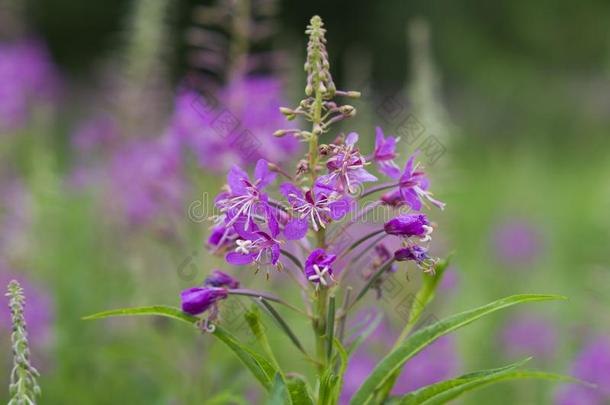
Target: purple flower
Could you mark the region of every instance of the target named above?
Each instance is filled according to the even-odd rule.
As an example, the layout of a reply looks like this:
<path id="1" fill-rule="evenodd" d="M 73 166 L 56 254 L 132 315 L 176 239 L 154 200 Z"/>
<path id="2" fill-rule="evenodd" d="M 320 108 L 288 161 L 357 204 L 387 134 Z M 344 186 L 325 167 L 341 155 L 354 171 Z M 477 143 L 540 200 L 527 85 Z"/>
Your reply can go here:
<path id="1" fill-rule="evenodd" d="M 110 163 L 111 186 L 113 195 L 132 223 L 141 224 L 149 221 L 159 214 L 172 210 L 179 212 L 182 208 L 186 186 L 181 169 L 181 157 L 178 149 L 172 139 L 165 137 L 156 139 L 142 140 L 129 143 L 117 152 Z"/>
<path id="2" fill-rule="evenodd" d="M 600 337 L 588 343 L 573 362 L 570 374 L 579 379 L 598 385 L 594 388 L 578 385 L 563 386 L 559 390 L 555 399 L 555 404 L 560 405 L 606 405 L 610 399 L 610 340 L 606 337 Z"/>
<path id="3" fill-rule="evenodd" d="M 231 289 L 238 289 L 240 284 L 238 280 L 227 274 L 219 270 L 214 270 L 211 275 L 206 278 L 204 282 L 204 286 L 209 287 L 209 286 L 216 287 L 223 287 Z"/>
<path id="4" fill-rule="evenodd" d="M 270 172 L 268 166 L 268 162 L 262 159 L 257 162 L 254 174 L 254 180 L 251 181 L 247 173 L 237 166 L 233 166 L 229 172 L 227 178 L 228 187 L 230 191 L 227 193 L 223 193 L 217 197 L 216 204 L 228 219 L 226 226 L 232 226 L 239 220 L 244 219 L 244 229 L 247 231 L 253 229 L 254 225 L 254 218 L 258 215 L 264 216 L 271 231 L 274 237 L 279 231 L 279 225 L 272 209 L 268 202 L 268 196 L 263 192 L 264 188 L 275 180 L 275 173 Z"/>
<path id="5" fill-rule="evenodd" d="M 31 117 L 35 107 L 54 102 L 57 98 L 59 92 L 60 82 L 58 74 L 44 45 L 36 40 L 29 39 L 14 43 L 0 43 L 0 133 L 12 131 L 24 126 Z"/>
<path id="6" fill-rule="evenodd" d="M 433 229 L 427 219 L 426 215 L 422 214 L 402 214 L 392 219 L 384 224 L 384 229 L 387 234 L 409 238 L 410 237 L 416 236 L 420 237 L 422 242 L 425 242 L 431 240 L 431 234 Z"/>
<path id="7" fill-rule="evenodd" d="M 414 261 L 419 267 L 423 266 L 431 260 L 432 260 L 430 256 L 428 256 L 428 249 L 418 245 L 409 245 L 394 252 L 394 259 L 398 262 L 403 262 L 409 260 Z"/>
<path id="8" fill-rule="evenodd" d="M 321 284 L 324 286 L 328 285 L 327 276 L 330 280 L 334 280 L 333 275 L 332 263 L 336 260 L 336 255 L 327 253 L 324 249 L 319 248 L 313 251 L 312 252 L 307 259 L 305 265 L 305 273 L 308 280 L 316 284 L 316 285 Z"/>
<path id="9" fill-rule="evenodd" d="M 280 254 L 280 243 L 270 235 L 262 231 L 246 232 L 240 229 L 239 233 L 241 238 L 236 240 L 236 246 L 234 251 L 228 253 L 225 257 L 227 262 L 234 265 L 246 265 L 254 263 L 259 267 L 264 267 L 268 270 L 268 266 L 276 266 L 279 260 Z"/>
<path id="10" fill-rule="evenodd" d="M 510 221 L 506 221 L 498 226 L 493 237 L 496 256 L 502 262 L 508 265 L 526 265 L 531 263 L 540 255 L 541 249 L 541 238 L 538 229 L 529 221 L 517 219 Z"/>
<path id="11" fill-rule="evenodd" d="M 248 78 L 231 82 L 226 88 L 214 96 L 204 97 L 192 91 L 183 92 L 176 100 L 175 110 L 170 127 L 170 133 L 179 140 L 182 145 L 195 153 L 201 166 L 216 171 L 227 169 L 233 164 L 249 166 L 262 158 L 276 162 L 288 161 L 299 150 L 299 142 L 292 137 L 277 138 L 272 135 L 278 127 L 285 126 L 283 117 L 278 112 L 279 107 L 283 105 L 281 83 L 274 78 L 254 77 Z"/>
<path id="12" fill-rule="evenodd" d="M 502 332 L 501 338 L 502 346 L 509 357 L 516 357 L 526 355 L 532 355 L 537 358 L 546 359 L 550 359 L 555 353 L 557 345 L 557 332 L 555 326 L 547 319 L 540 316 L 529 314 L 523 314 L 515 318 L 511 319 Z"/>
<path id="13" fill-rule="evenodd" d="M 181 292 L 181 305 L 182 311 L 192 315 L 197 315 L 202 313 L 211 308 L 219 300 L 227 298 L 228 294 L 227 289 L 215 287 L 207 287 L 203 288 L 199 287 L 193 287 Z"/>
<path id="14" fill-rule="evenodd" d="M 373 159 L 376 163 L 380 172 L 392 178 L 396 179 L 400 177 L 400 169 L 394 161 L 397 156 L 395 152 L 396 146 L 397 138 L 390 136 L 385 139 L 383 131 L 380 127 L 376 127 L 376 134 L 375 147 L 373 155 Z"/>
<path id="15" fill-rule="evenodd" d="M 293 217 L 288 222 L 284 230 L 284 234 L 288 240 L 297 240 L 301 239 L 306 235 L 309 222 L 316 233 L 321 228 L 325 228 L 327 223 L 342 218 L 351 208 L 351 201 L 348 197 L 339 195 L 335 193 L 328 193 L 321 190 L 315 193 L 310 190 L 303 193 L 301 189 L 295 186 L 291 183 L 285 183 L 280 186 L 280 191 L 285 197 L 292 207 Z"/>
<path id="16" fill-rule="evenodd" d="M 406 204 L 414 210 L 419 211 L 422 207 L 422 200 L 426 200 L 443 210 L 445 204 L 432 198 L 432 193 L 428 191 L 429 183 L 428 179 L 425 177 L 425 173 L 421 171 L 417 171 L 417 165 L 413 164 L 418 153 L 418 151 L 408 159 L 402 175 L 399 180 L 399 187 L 400 195 Z"/>
<path id="17" fill-rule="evenodd" d="M 344 144 L 336 146 L 332 152 L 332 156 L 328 159 L 326 165 L 328 170 L 328 174 L 319 177 L 316 185 L 321 188 L 335 191 L 342 194 L 349 193 L 355 193 L 361 184 L 367 182 L 377 181 L 377 178 L 365 170 L 366 161 L 355 145 L 358 140 L 358 134 L 353 132 L 347 136 Z"/>
<path id="18" fill-rule="evenodd" d="M 214 252 L 223 251 L 233 246 L 235 241 L 239 237 L 232 226 L 227 227 L 225 224 L 214 226 L 210 235 L 207 242 L 209 248 Z"/>

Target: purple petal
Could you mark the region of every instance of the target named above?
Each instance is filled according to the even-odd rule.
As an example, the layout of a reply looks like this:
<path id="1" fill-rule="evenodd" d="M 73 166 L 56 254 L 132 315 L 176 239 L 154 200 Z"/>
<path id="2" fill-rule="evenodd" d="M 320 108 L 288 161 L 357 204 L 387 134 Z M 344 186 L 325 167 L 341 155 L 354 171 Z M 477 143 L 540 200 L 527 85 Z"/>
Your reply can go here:
<path id="1" fill-rule="evenodd" d="M 391 178 L 397 179 L 399 178 L 401 174 L 400 169 L 393 163 L 395 162 L 379 162 L 377 166 L 380 172 Z"/>
<path id="2" fill-rule="evenodd" d="M 356 132 L 352 132 L 348 134 L 348 135 L 345 142 L 348 145 L 353 146 L 358 142 L 359 136 Z"/>
<path id="3" fill-rule="evenodd" d="M 299 240 L 303 238 L 306 234 L 308 230 L 308 222 L 306 219 L 294 218 L 287 223 L 284 230 L 284 234 L 287 240 Z"/>
<path id="4" fill-rule="evenodd" d="M 255 181 L 259 181 L 258 187 L 261 189 L 274 181 L 276 177 L 276 174 L 269 171 L 268 163 L 265 159 L 261 159 L 257 162 L 254 173 L 254 177 Z"/>
<path id="5" fill-rule="evenodd" d="M 247 173 L 237 165 L 233 165 L 228 174 L 227 178 L 227 182 L 230 188 L 232 193 L 235 194 L 242 195 L 247 193 L 246 187 L 243 182 L 243 179 L 249 180 Z"/>
<path id="6" fill-rule="evenodd" d="M 230 264 L 235 265 L 246 265 L 250 264 L 254 261 L 256 257 L 256 253 L 244 254 L 234 252 L 230 252 L 225 256 L 225 260 Z"/>
<path id="7" fill-rule="evenodd" d="M 401 189 L 400 192 L 403 199 L 411 209 L 417 211 L 421 210 L 422 206 L 422 204 L 419 198 L 415 192 L 411 189 Z"/>
<path id="8" fill-rule="evenodd" d="M 303 198 L 303 194 L 301 190 L 293 184 L 288 182 L 282 184 L 279 188 L 280 193 L 290 202 L 294 199 L 291 195 L 294 194 L 301 198 Z"/>
<path id="9" fill-rule="evenodd" d="M 338 220 L 342 218 L 347 214 L 355 207 L 354 200 L 346 196 L 341 199 L 330 204 L 329 205 L 330 211 L 331 209 L 330 216 L 332 220 Z"/>

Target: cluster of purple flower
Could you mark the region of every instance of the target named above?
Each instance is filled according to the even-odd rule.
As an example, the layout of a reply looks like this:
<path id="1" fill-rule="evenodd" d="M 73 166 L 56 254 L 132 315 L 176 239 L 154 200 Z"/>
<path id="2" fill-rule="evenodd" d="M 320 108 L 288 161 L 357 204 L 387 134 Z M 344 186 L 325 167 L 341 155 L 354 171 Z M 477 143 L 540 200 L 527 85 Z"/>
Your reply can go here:
<path id="1" fill-rule="evenodd" d="M 219 212 L 208 243 L 213 251 L 224 254 L 227 262 L 237 266 L 250 265 L 265 270 L 268 277 L 271 269 L 281 269 L 282 244 L 298 240 L 300 246 L 310 246 L 306 235 L 324 231 L 331 223 L 339 221 L 357 209 L 360 196 L 352 194 L 365 183 L 378 181 L 368 170 L 369 163 L 357 146 L 358 134 L 351 133 L 345 137 L 340 137 L 332 144 L 319 147 L 326 173 L 316 178 L 312 187 L 300 186 L 307 181 L 305 171 L 297 169 L 295 179 L 281 172 L 291 180 L 280 185 L 278 194 L 284 199 L 272 197 L 267 190 L 276 180 L 278 174 L 275 166 L 262 159 L 258 160 L 252 178 L 236 164 L 228 172 L 226 188 L 214 199 Z M 389 190 L 379 199 L 386 207 L 393 208 L 405 206 L 419 211 L 428 202 L 442 208 L 443 204 L 431 197 L 426 176 L 415 163 L 416 155 L 410 156 L 402 173 L 395 162 L 396 138 L 386 138 L 378 128 L 376 147 L 370 158 L 381 172 L 398 181 L 364 192 L 368 195 L 377 190 Z M 388 261 L 412 261 L 425 271 L 433 271 L 436 260 L 428 255 L 426 243 L 430 241 L 433 227 L 424 213 L 401 213 L 384 224 L 382 229 L 374 232 L 400 237 L 403 241 L 403 246 L 388 257 Z M 335 281 L 334 261 L 347 252 L 332 244 L 304 250 L 305 262 L 303 268 L 305 278 L 317 288 L 331 286 Z M 192 305 L 192 294 L 183 294 L 182 303 L 185 311 L 194 314 L 200 313 L 210 305 Z M 224 293 L 213 293 L 217 287 L 203 287 L 210 292 L 203 296 L 211 302 L 227 297 Z"/>
<path id="2" fill-rule="evenodd" d="M 60 83 L 59 76 L 45 48 L 38 40 L 27 39 L 12 43 L 0 43 L 0 133 L 15 131 L 26 124 L 37 106 L 51 103 L 56 100 L 59 93 Z"/>
<path id="3" fill-rule="evenodd" d="M 184 91 L 176 99 L 174 113 L 169 131 L 183 146 L 194 153 L 202 167 L 218 172 L 226 170 L 233 164 L 248 166 L 253 165 L 260 158 L 274 159 L 278 163 L 293 157 L 298 150 L 299 142 L 292 138 L 275 138 L 272 134 L 283 118 L 277 113 L 282 101 L 282 85 L 276 78 L 251 76 L 240 80 L 232 81 L 216 95 L 201 95 L 191 90 Z"/>

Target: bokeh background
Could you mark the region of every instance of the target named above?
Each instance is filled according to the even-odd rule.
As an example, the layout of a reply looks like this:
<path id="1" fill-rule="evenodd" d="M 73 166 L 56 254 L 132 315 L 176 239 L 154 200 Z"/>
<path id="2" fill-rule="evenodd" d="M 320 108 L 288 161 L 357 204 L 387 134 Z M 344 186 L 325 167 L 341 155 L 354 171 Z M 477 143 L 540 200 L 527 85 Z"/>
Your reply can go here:
<path id="1" fill-rule="evenodd" d="M 297 103 L 303 91 L 304 28 L 311 15 L 320 14 L 326 23 L 332 72 L 339 87 L 363 91 L 356 117 L 341 126 L 341 130 L 358 132 L 363 143 L 371 147 L 376 125 L 401 138 L 401 159 L 419 148 L 437 194 L 449 207 L 436 215 L 438 255 L 455 251 L 452 268 L 427 318 L 435 319 L 514 293 L 557 293 L 569 296 L 569 302 L 518 308 L 478 323 L 442 341 L 417 358 L 398 386 L 403 391 L 471 370 L 495 367 L 533 355 L 532 367 L 572 374 L 600 385 L 596 391 L 537 382 L 506 383 L 463 398 L 461 404 L 610 404 L 610 130 L 610 3 L 604 0 L 483 2 L 479 1 L 231 1 L 211 9 L 209 1 L 129 0 L 86 2 L 70 0 L 1 1 L 0 19 L 0 285 L 14 278 L 22 281 L 28 299 L 27 316 L 35 365 L 40 369 L 44 404 L 208 404 L 259 403 L 264 396 L 223 345 L 165 320 L 128 319 L 82 322 L 81 316 L 110 308 L 157 303 L 177 305 L 180 290 L 199 283 L 212 268 L 224 268 L 247 284 L 270 290 L 288 288 L 285 274 L 266 279 L 245 269 L 232 269 L 207 253 L 204 244 L 210 234 L 207 206 L 223 182 L 223 172 L 230 163 L 252 164 L 251 148 L 292 170 L 298 159 L 299 145 L 272 137 L 273 130 L 287 126 L 276 107 Z M 363 312 L 383 309 L 386 315 L 376 337 L 349 366 L 345 398 L 388 347 L 404 315 L 400 310 L 420 280 L 416 268 L 398 272 L 379 301 L 371 297 Z M 248 139 L 220 136 L 214 120 L 226 108 L 250 134 Z M 10 326 L 7 309 L 0 319 L 4 382 L 10 369 Z M 270 335 L 286 367 L 304 368 L 283 337 Z M 242 302 L 224 310 L 234 332 L 247 335 L 239 321 Z M 294 326 L 306 335 L 307 324 Z"/>

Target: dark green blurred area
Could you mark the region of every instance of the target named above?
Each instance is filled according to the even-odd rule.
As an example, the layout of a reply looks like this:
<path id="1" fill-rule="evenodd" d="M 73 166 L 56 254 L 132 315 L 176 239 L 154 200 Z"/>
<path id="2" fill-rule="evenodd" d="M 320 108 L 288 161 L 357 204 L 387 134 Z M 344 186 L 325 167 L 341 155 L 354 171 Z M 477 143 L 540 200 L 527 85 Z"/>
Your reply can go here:
<path id="1" fill-rule="evenodd" d="M 609 293 L 610 189 L 610 2 L 604 0 L 579 2 L 563 0 L 486 2 L 482 1 L 283 1 L 279 45 L 304 44 L 303 28 L 313 13 L 325 18 L 332 68 L 338 82 L 350 82 L 356 50 L 370 63 L 371 85 L 381 93 L 402 92 L 412 81 L 411 56 L 407 44 L 407 21 L 423 16 L 430 24 L 433 62 L 442 79 L 441 98 L 453 125 L 445 156 L 430 169 L 438 196 L 449 204 L 446 212 L 437 215 L 448 244 L 454 250 L 461 283 L 454 298 L 441 297 L 436 314 L 441 317 L 506 295 L 523 292 L 558 293 L 571 297 L 568 303 L 549 305 L 539 311 L 555 321 L 561 338 L 555 359 L 535 366 L 548 371 L 565 371 L 582 341 L 579 330 L 608 335 L 610 324 L 607 314 Z M 175 306 L 179 289 L 191 286 L 176 277 L 174 268 L 193 249 L 201 250 L 204 226 L 188 235 L 189 244 L 168 255 L 159 241 L 137 240 L 118 247 L 112 228 L 100 223 L 93 203 L 85 198 L 63 195 L 57 178 L 36 178 L 36 173 L 68 172 L 67 131 L 72 123 L 61 122 L 45 142 L 56 159 L 50 167 L 36 158 L 26 171 L 35 174 L 28 183 L 44 208 L 38 217 L 34 265 L 57 297 L 57 350 L 52 361 L 42 369 L 43 403 L 72 404 L 102 404 L 235 403 L 222 400 L 225 391 L 244 393 L 253 382 L 221 345 L 172 323 L 135 320 L 86 323 L 79 318 L 86 313 L 132 304 L 139 289 L 148 289 L 145 299 Z M 34 30 L 46 41 L 67 79 L 82 83 L 95 76 L 98 65 L 122 44 L 129 1 L 112 0 L 92 2 L 68 0 L 28 1 L 28 14 Z M 501 266 L 491 251 L 496 223 L 515 216 L 533 221 L 543 230 L 544 250 L 536 263 L 519 271 Z M 496 334 L 509 315 L 475 326 L 458 334 L 465 371 L 497 366 L 518 360 L 501 356 Z M 464 404 L 508 404 L 551 403 L 552 385 L 526 382 L 524 389 L 507 385 L 465 398 Z M 176 85 L 186 71 L 184 35 L 195 1 L 175 2 L 167 18 L 172 30 L 172 57 L 167 61 Z M 156 265 L 149 286 L 134 285 L 125 274 L 139 252 L 153 253 L 137 265 Z M 353 120 L 365 143 L 371 143 L 372 125 L 384 124 L 367 98 L 361 103 L 364 115 Z M 198 187 L 214 194 L 222 181 L 210 175 L 202 175 Z M 198 257 L 201 275 L 222 261 Z M 273 345 L 289 349 L 282 337 L 272 336 Z M 269 290 L 275 287 L 252 275 L 252 281 Z M 294 88 L 301 89 L 300 77 L 293 75 Z M 308 334 L 307 325 L 296 325 L 299 333 Z M 288 366 L 301 366 L 296 360 L 285 360 Z M 68 110 L 69 121 L 79 114 Z M 218 394 L 218 402 L 204 402 Z M 29 145 L 37 144 L 30 134 Z"/>

